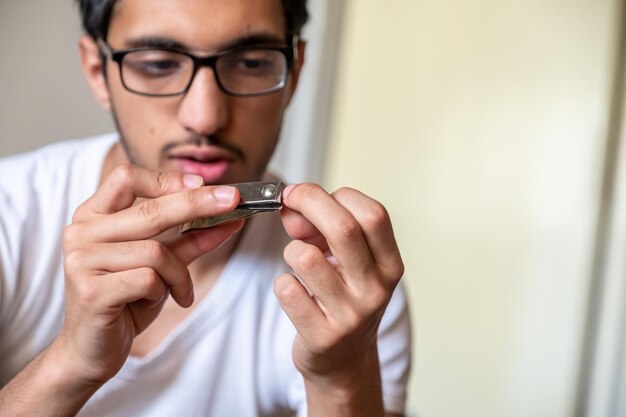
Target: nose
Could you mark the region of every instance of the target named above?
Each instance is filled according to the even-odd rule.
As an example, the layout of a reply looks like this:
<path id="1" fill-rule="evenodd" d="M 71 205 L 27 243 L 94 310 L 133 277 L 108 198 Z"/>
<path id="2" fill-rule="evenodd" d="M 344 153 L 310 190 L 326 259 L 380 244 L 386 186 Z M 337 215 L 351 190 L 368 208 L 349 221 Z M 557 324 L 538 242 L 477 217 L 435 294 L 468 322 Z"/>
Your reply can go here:
<path id="1" fill-rule="evenodd" d="M 211 68 L 201 68 L 197 72 L 189 89 L 185 94 L 179 107 L 178 116 L 180 123 L 188 130 L 202 136 L 210 136 L 226 126 L 228 119 L 228 97 L 221 90 L 215 78 L 215 74 Z"/>

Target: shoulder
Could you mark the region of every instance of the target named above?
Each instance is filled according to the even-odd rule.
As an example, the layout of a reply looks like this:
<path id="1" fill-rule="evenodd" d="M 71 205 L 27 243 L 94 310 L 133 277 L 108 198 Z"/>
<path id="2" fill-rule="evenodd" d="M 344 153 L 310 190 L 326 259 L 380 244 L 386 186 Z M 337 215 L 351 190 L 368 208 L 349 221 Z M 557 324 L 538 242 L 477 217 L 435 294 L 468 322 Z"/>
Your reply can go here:
<path id="1" fill-rule="evenodd" d="M 35 250 L 40 244 L 22 245 L 23 236 L 37 237 L 39 243 L 43 237 L 55 235 L 60 228 L 64 227 L 75 206 L 96 187 L 99 179 L 99 165 L 93 162 L 99 158 L 103 160 L 106 150 L 115 141 L 115 136 L 108 135 L 91 138 L 55 143 L 37 150 L 0 159 L 0 243 L 3 247 L 1 262 L 5 268 L 11 258 L 16 262 L 21 258 L 20 253 L 24 250 Z M 14 267 L 18 268 L 17 262 Z"/>
<path id="2" fill-rule="evenodd" d="M 56 172 L 69 169 L 83 158 L 97 158 L 99 154 L 105 154 L 117 138 L 117 134 L 108 134 L 81 139 L 77 139 L 53 143 L 36 150 L 2 158 L 0 158 L 0 186 L 11 189 L 15 181 L 27 181 L 32 183 L 32 180 L 51 176 L 43 174 L 52 174 Z"/>
<path id="3" fill-rule="evenodd" d="M 67 187 L 74 185 L 92 186 L 95 179 L 99 179 L 99 171 L 105 155 L 115 141 L 117 136 L 113 133 L 89 138 L 72 140 L 54 143 L 33 151 L 2 158 L 0 158 L 0 203 L 24 209 L 24 205 L 37 196 L 50 198 L 61 197 L 60 193 L 65 192 Z"/>
<path id="4" fill-rule="evenodd" d="M 62 230 L 69 221 L 76 206 L 94 191 L 99 179 L 101 161 L 115 140 L 115 134 L 91 138 L 55 143 L 37 150 L 0 159 L 0 318 L 6 320 L 19 310 L 16 295 L 36 288 L 35 283 L 43 284 L 60 262 L 59 249 Z"/>

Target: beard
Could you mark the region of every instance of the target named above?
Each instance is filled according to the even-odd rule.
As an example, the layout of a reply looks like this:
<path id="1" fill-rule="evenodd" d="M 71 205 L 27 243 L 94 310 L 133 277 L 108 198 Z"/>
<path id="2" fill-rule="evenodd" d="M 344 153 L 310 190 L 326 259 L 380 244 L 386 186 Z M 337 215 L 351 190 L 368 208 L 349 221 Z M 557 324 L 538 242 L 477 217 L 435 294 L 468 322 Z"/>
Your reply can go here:
<path id="1" fill-rule="evenodd" d="M 231 143 L 225 141 L 216 135 L 200 135 L 192 131 L 187 138 L 170 140 L 163 145 L 159 153 L 159 166 L 163 166 L 169 152 L 178 147 L 190 145 L 201 146 L 211 146 L 220 148 L 228 152 L 241 162 L 246 160 L 244 151 L 239 147 Z M 119 136 L 119 140 L 126 155 L 130 163 L 145 169 L 149 169 L 148 164 L 141 160 L 139 153 L 134 150 L 124 132 L 114 107 L 112 105 L 111 113 L 114 124 Z"/>
<path id="2" fill-rule="evenodd" d="M 119 136 L 119 140 L 130 163 L 139 167 L 146 168 L 139 161 L 137 156 L 132 149 L 127 141 L 120 124 L 113 104 L 111 108 L 111 113 L 114 124 Z"/>

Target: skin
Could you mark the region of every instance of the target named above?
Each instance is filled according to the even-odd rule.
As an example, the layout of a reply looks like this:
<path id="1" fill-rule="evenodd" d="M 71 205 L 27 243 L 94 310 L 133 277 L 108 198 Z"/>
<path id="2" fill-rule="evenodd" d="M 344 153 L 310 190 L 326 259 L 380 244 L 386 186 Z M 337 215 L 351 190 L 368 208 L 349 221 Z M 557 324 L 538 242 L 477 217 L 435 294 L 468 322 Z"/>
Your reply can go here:
<path id="1" fill-rule="evenodd" d="M 86 36 L 80 40 L 81 63 L 95 97 L 103 107 L 114 113 L 123 140 L 107 156 L 99 190 L 77 210 L 63 237 L 66 280 L 66 319 L 59 337 L 0 392 L 0 414 L 14 416 L 73 416 L 98 388 L 117 373 L 129 354 L 145 355 L 157 346 L 164 338 L 207 293 L 237 243 L 236 236 L 242 221 L 182 236 L 170 233 L 173 227 L 198 217 L 216 215 L 234 209 L 239 197 L 234 187 L 201 186 L 202 182 L 227 183 L 259 180 L 275 147 L 284 111 L 296 88 L 304 50 L 302 45 L 285 90 L 254 98 L 233 98 L 220 91 L 210 69 L 200 69 L 190 90 L 183 96 L 157 99 L 132 94 L 122 87 L 116 65 L 108 61 L 105 79 L 95 42 Z M 283 195 L 282 223 L 293 240 L 285 249 L 283 257 L 302 281 L 287 273 L 276 278 L 274 286 L 276 297 L 298 331 L 293 347 L 293 362 L 304 377 L 310 416 L 383 416 L 383 410 L 376 336 L 384 310 L 404 270 L 387 211 L 378 202 L 355 190 L 344 188 L 330 194 L 317 185 L 308 183 L 288 187 Z M 234 41 L 260 35 L 284 44 L 284 18 L 280 0 L 120 0 L 115 8 L 107 41 L 115 49 L 124 49 L 140 39 L 157 36 L 176 41 L 193 53 L 210 54 L 223 49 Z M 166 150 L 191 148 L 230 153 L 228 168 L 217 177 L 202 178 L 183 171 Z"/>

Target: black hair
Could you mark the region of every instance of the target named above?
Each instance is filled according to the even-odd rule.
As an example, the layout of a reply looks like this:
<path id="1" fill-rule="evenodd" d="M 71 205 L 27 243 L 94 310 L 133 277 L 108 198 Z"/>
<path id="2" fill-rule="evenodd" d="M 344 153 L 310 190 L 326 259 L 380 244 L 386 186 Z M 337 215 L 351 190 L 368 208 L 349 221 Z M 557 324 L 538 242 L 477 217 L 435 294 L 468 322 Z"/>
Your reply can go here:
<path id="1" fill-rule="evenodd" d="M 78 4 L 84 30 L 88 34 L 95 39 L 100 38 L 106 40 L 112 13 L 116 0 L 75 0 Z M 281 0 L 286 20 L 286 40 L 290 41 L 293 36 L 300 35 L 301 29 L 308 20 L 309 16 L 307 9 L 307 0 Z"/>

